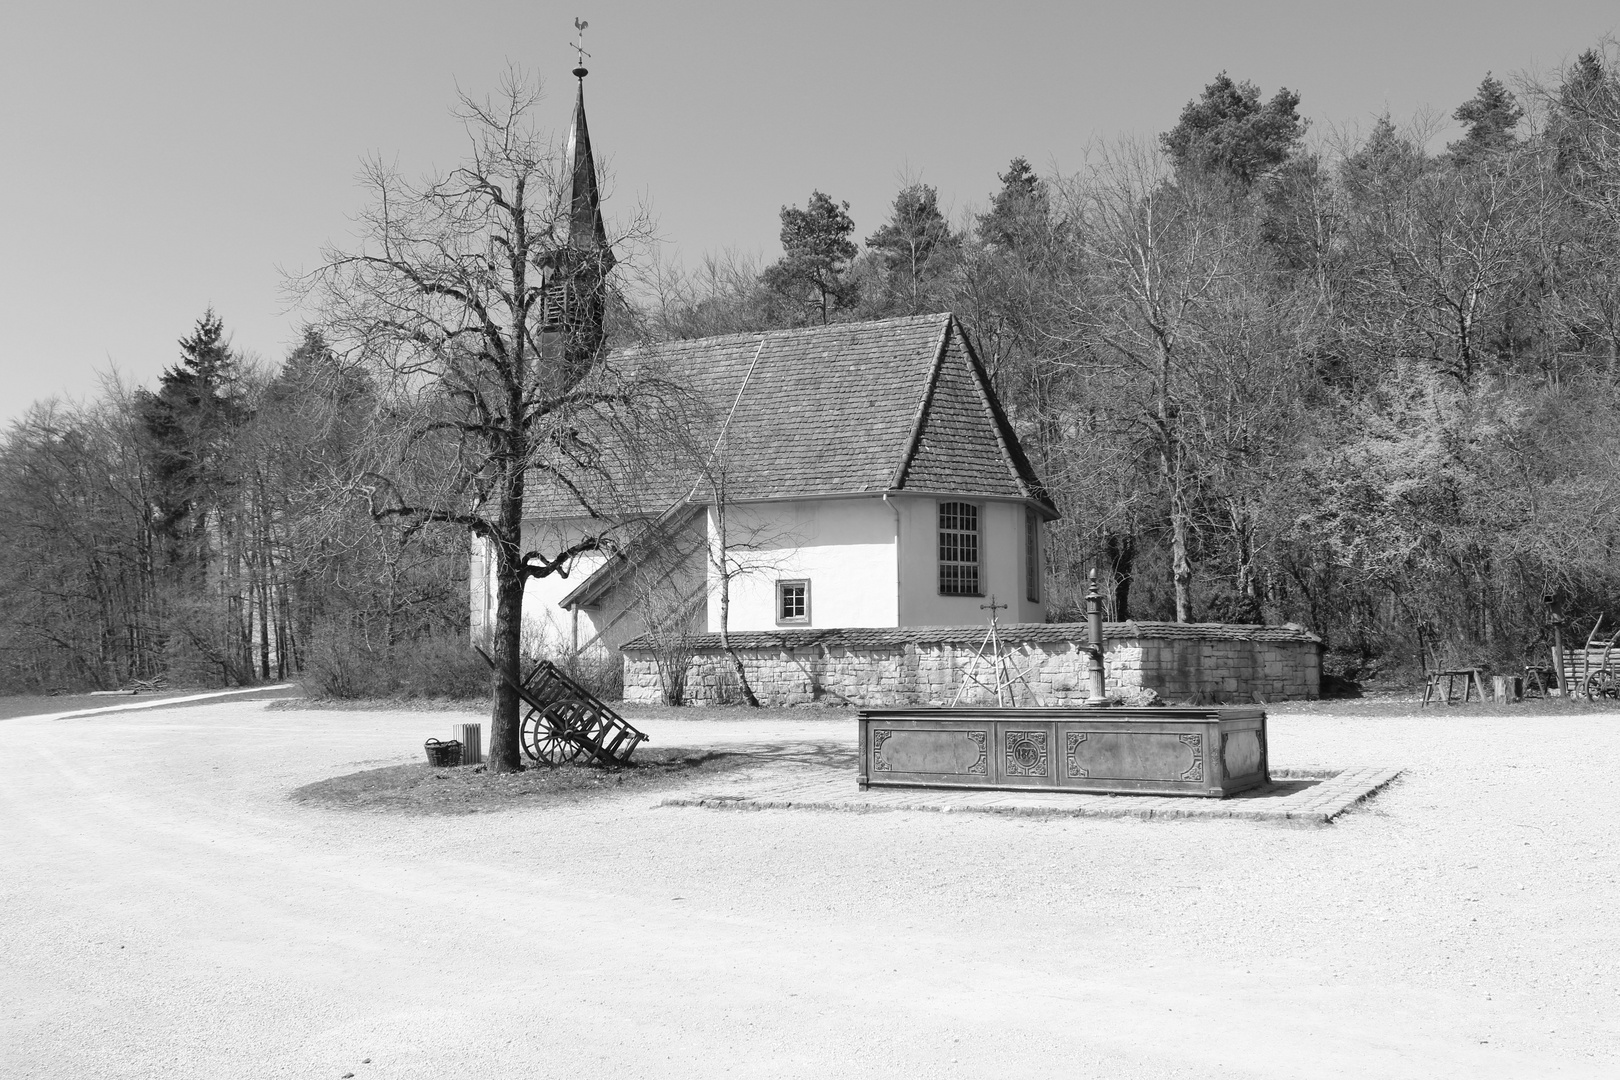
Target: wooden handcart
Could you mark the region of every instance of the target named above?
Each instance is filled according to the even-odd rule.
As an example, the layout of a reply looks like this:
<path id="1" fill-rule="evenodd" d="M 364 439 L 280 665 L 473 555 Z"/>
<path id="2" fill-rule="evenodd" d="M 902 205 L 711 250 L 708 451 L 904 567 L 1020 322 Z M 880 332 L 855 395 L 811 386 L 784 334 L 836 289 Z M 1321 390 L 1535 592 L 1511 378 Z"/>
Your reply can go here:
<path id="1" fill-rule="evenodd" d="M 636 747 L 648 737 L 549 661 L 537 662 L 520 684 L 507 679 L 526 708 L 520 725 L 520 745 L 525 756 L 541 764 L 559 765 L 583 758 L 601 766 L 627 763 Z M 481 649 L 476 650 L 497 671 L 495 661 Z"/>

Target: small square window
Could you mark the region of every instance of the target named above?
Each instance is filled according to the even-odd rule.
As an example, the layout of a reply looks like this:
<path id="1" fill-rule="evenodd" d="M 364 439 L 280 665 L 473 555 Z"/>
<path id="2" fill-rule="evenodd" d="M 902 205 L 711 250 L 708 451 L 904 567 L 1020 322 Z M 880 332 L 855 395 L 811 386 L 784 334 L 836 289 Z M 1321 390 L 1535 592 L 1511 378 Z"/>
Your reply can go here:
<path id="1" fill-rule="evenodd" d="M 808 624 L 810 620 L 809 581 L 801 579 L 777 582 L 777 624 Z"/>

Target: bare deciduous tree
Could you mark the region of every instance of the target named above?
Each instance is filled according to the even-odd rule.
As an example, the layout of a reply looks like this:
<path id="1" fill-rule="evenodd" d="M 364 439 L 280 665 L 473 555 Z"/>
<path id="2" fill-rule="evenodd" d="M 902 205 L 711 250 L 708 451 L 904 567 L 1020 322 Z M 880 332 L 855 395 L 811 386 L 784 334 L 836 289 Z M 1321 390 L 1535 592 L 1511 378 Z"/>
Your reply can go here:
<path id="1" fill-rule="evenodd" d="M 458 112 L 471 142 L 466 162 L 446 174 L 411 183 L 377 160 L 367 164 L 363 178 L 372 200 L 359 219 L 358 247 L 327 249 L 321 267 L 296 282 L 297 293 L 313 302 L 335 346 L 367 360 L 378 376 L 387 415 L 378 418 L 364 486 L 376 516 L 458 527 L 485 544 L 493 566 L 495 663 L 489 765 L 495 771 L 519 770 L 519 669 L 524 585 L 531 578 L 569 574 L 580 555 L 613 547 L 615 496 L 636 425 L 658 406 L 657 382 L 617 371 L 604 360 L 601 314 L 611 298 L 613 263 L 594 200 L 595 177 L 586 168 L 592 205 L 581 206 L 578 163 L 537 134 L 530 121 L 539 91 L 514 71 L 491 101 L 462 96 Z M 547 550 L 524 550 L 525 495 L 537 484 L 572 498 L 595 525 Z M 429 483 L 403 484 L 399 465 L 427 451 L 454 463 Z M 648 222 L 638 214 L 619 244 L 649 236 Z"/>
<path id="2" fill-rule="evenodd" d="M 1135 418 L 1154 451 L 1161 490 L 1168 505 L 1177 621 L 1190 621 L 1195 475 L 1189 458 L 1186 408 L 1194 391 L 1189 373 L 1199 353 L 1199 329 L 1215 302 L 1238 248 L 1227 205 L 1218 191 L 1196 177 L 1175 177 L 1162 153 L 1143 145 L 1128 143 L 1102 153 L 1093 172 L 1067 190 L 1082 256 L 1074 313 L 1081 333 L 1098 346 L 1096 353 L 1105 363 L 1122 365 L 1130 377 L 1117 384 L 1129 397 Z"/>

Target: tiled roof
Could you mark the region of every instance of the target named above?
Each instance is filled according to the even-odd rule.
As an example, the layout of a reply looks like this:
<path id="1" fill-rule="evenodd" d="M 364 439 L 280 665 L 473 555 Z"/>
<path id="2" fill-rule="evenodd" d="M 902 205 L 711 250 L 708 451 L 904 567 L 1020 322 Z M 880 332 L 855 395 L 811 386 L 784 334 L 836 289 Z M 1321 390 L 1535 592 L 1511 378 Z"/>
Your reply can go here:
<path id="1" fill-rule="evenodd" d="M 985 626 L 949 626 L 943 627 L 799 629 L 772 631 L 733 631 L 728 634 L 733 648 L 748 650 L 826 648 L 874 649 L 912 644 L 949 644 L 976 648 L 985 639 Z M 1144 621 L 1103 623 L 1104 640 L 1174 639 L 1191 640 L 1322 643 L 1320 638 L 1302 627 Z M 1029 623 L 1001 625 L 999 634 L 1009 647 L 1024 642 L 1040 644 L 1085 643 L 1090 637 L 1085 623 Z M 699 650 L 720 649 L 720 639 L 717 633 L 695 635 L 690 641 Z M 652 644 L 639 636 L 621 647 L 626 651 L 651 651 Z"/>
<path id="2" fill-rule="evenodd" d="M 621 366 L 650 371 L 690 392 L 718 447 L 722 431 L 728 497 L 735 501 L 912 489 L 976 496 L 1028 497 L 1050 508 L 1050 502 L 1024 456 L 961 329 L 951 314 L 934 315 L 661 343 L 625 351 L 614 358 Z M 617 510 L 658 513 L 692 492 L 695 472 L 671 467 L 639 483 L 633 496 L 620 495 Z M 567 516 L 578 505 L 561 487 L 531 473 L 528 509 L 531 516 Z"/>
<path id="3" fill-rule="evenodd" d="M 1025 494 L 1016 468 L 1002 448 L 995 425 L 961 336 L 953 333 L 945 348 L 931 388 L 924 421 L 902 478 L 903 486 L 923 490 L 953 490 L 966 486 L 976 493 L 1018 496 Z"/>

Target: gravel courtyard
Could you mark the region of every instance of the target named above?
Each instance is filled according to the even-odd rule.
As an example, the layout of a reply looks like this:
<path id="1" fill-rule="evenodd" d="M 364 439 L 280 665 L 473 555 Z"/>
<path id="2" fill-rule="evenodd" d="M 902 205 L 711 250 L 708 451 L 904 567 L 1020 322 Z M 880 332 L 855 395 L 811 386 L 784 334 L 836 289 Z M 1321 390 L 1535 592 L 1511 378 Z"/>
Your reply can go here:
<path id="1" fill-rule="evenodd" d="M 738 812 L 662 806 L 645 793 L 471 815 L 410 817 L 297 805 L 287 793 L 313 780 L 416 759 L 425 736 L 447 737 L 454 713 L 270 711 L 263 702 L 225 702 L 53 721 L 23 718 L 0 722 L 6 761 L 0 806 L 0 1076 L 15 1077 L 479 1078 L 528 1077 L 1615 1077 L 1620 1060 L 1620 715 L 1457 714 L 1370 717 L 1284 712 L 1271 718 L 1275 767 L 1405 766 L 1404 777 L 1330 826 L 1307 828 L 1245 822 L 1048 819 L 936 813 Z M 853 743 L 852 714 L 815 711 L 696 723 L 675 711 L 635 714 L 659 747 L 759 743 L 838 753 Z"/>

